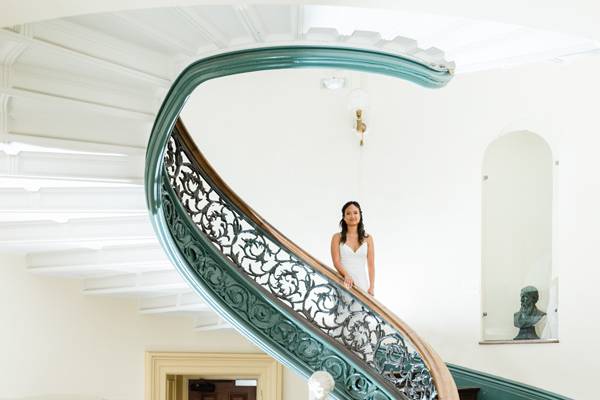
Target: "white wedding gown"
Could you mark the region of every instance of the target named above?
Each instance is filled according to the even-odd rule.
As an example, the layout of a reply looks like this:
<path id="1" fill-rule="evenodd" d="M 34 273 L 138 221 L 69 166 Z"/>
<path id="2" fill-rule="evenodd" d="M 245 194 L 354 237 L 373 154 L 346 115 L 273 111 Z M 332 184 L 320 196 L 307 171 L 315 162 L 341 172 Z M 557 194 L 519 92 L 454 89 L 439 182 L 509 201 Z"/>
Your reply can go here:
<path id="1" fill-rule="evenodd" d="M 355 285 L 366 292 L 369 287 L 369 280 L 366 266 L 367 262 L 367 252 L 368 248 L 367 241 L 366 238 L 355 253 L 347 243 L 340 243 L 340 262 L 353 279 Z"/>

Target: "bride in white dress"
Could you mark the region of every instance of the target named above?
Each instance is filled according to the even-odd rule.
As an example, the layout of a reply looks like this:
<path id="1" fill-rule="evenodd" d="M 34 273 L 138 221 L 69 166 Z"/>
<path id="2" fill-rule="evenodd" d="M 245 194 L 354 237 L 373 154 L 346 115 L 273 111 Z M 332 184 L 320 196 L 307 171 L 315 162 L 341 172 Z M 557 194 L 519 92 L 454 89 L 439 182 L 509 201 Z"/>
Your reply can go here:
<path id="1" fill-rule="evenodd" d="M 331 253 L 334 265 L 337 270 L 344 278 L 344 286 L 349 289 L 354 285 L 367 292 L 371 295 L 374 295 L 375 270 L 374 263 L 374 246 L 372 236 L 366 234 L 364 227 L 362 215 L 362 211 L 359 204 L 354 201 L 350 201 L 343 206 L 342 211 L 342 218 L 340 222 L 341 232 L 333 234 L 331 245 Z"/>

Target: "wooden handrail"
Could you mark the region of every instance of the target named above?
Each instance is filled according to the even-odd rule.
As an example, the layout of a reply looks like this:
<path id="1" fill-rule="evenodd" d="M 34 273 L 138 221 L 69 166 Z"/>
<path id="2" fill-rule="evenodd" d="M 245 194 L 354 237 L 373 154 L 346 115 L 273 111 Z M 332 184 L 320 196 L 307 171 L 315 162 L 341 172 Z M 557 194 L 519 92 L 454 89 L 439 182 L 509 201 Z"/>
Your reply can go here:
<path id="1" fill-rule="evenodd" d="M 297 245 L 269 223 L 245 202 L 225 183 L 198 148 L 188 132 L 182 120 L 178 117 L 175 126 L 183 143 L 189 150 L 195 160 L 211 180 L 233 205 L 239 209 L 246 217 L 278 241 L 285 247 L 305 262 L 316 271 L 329 279 L 342 285 L 344 280 L 341 275 L 331 269 Z M 459 400 L 457 388 L 451 374 L 446 365 L 435 351 L 424 341 L 403 321 L 375 299 L 356 286 L 349 290 L 354 296 L 383 318 L 389 324 L 404 335 L 417 351 L 430 372 L 437 391 L 439 400 Z"/>

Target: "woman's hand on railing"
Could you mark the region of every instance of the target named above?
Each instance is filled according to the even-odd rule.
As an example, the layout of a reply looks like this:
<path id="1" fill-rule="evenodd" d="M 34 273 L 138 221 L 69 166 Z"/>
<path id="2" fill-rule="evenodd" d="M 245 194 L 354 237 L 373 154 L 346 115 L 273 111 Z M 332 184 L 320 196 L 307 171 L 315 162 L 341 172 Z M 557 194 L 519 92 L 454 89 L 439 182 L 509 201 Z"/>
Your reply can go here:
<path id="1" fill-rule="evenodd" d="M 372 296 L 374 296 L 374 287 L 372 286 L 370 286 L 368 290 L 368 293 Z"/>
<path id="2" fill-rule="evenodd" d="M 343 283 L 345 288 L 350 289 L 352 288 L 354 282 L 353 281 L 352 277 L 348 274 L 344 276 L 344 283 Z"/>

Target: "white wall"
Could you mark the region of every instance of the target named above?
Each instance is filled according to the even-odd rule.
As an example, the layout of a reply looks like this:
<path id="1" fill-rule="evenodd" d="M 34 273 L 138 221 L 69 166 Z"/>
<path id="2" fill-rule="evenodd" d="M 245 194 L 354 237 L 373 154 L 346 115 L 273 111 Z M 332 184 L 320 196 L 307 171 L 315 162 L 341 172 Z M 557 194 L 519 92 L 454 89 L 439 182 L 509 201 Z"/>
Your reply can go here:
<path id="1" fill-rule="evenodd" d="M 187 317 L 145 316 L 138 313 L 136 300 L 87 296 L 81 294 L 79 282 L 35 276 L 25 270 L 23 256 L 2 254 L 0 259 L 0 350 L 2 357 L 0 364 L 0 399 L 19 399 L 24 398 L 72 400 L 142 400 L 144 396 L 144 353 L 149 351 L 238 352 L 252 353 L 260 351 L 233 330 L 206 332 L 193 332 L 193 320 Z M 294 373 L 284 369 L 284 399 L 303 400 L 308 396 L 305 382 Z"/>
<path id="2" fill-rule="evenodd" d="M 594 317 L 600 304 L 595 285 L 599 277 L 597 243 L 600 157 L 596 98 L 600 87 L 600 58 L 579 58 L 568 64 L 544 64 L 456 77 L 445 89 L 429 90 L 392 78 L 370 76 L 364 81 L 372 101 L 366 117 L 369 128 L 366 145 L 362 150 L 350 130 L 351 122 L 346 106 L 348 90 L 336 93 L 319 90 L 319 78 L 326 76 L 322 71 L 278 71 L 225 78 L 208 84 L 191 97 L 183 118 L 205 154 L 224 178 L 248 203 L 294 241 L 329 264 L 328 243 L 340 217 L 339 208 L 347 199 L 357 199 L 363 204 L 366 227 L 375 237 L 377 274 L 376 295 L 436 348 L 445 360 L 555 391 L 579 399 L 593 398 L 593 382 L 600 350 L 594 334 L 600 327 L 600 321 Z M 524 129 L 539 134 L 548 142 L 560 164 L 557 181 L 558 203 L 553 264 L 560 270 L 560 307 L 561 329 L 560 344 L 479 346 L 481 317 L 481 168 L 485 147 L 501 134 Z M 577 368 L 577 378 L 565 380 Z"/>

